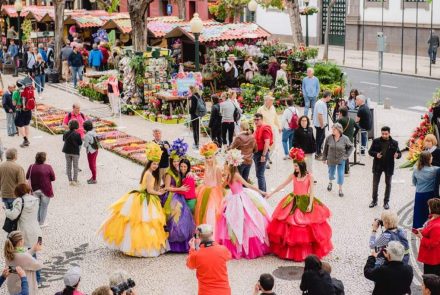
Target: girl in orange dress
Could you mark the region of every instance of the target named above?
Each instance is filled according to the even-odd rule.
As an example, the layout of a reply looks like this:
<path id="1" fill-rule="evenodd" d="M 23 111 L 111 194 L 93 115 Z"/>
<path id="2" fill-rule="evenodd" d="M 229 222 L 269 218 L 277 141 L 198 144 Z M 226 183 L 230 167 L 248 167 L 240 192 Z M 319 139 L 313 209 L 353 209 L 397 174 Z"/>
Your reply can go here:
<path id="1" fill-rule="evenodd" d="M 327 255 L 334 248 L 331 241 L 332 231 L 328 221 L 330 214 L 329 209 L 320 201 L 314 197 L 313 188 L 313 177 L 307 170 L 303 150 L 296 148 L 291 148 L 289 155 L 293 159 L 294 167 L 294 172 L 267 197 L 269 197 L 276 193 L 290 183 L 293 183 L 293 192 L 284 197 L 277 206 L 272 216 L 272 220 L 267 228 L 270 244 L 271 251 L 278 256 L 283 259 L 298 261 L 304 261 L 308 255 L 314 254 L 321 258 Z"/>
<path id="2" fill-rule="evenodd" d="M 221 212 L 221 204 L 224 196 L 224 192 L 222 184 L 222 172 L 221 168 L 217 166 L 215 155 L 218 149 L 217 145 L 213 141 L 202 146 L 199 153 L 205 157 L 205 173 L 202 185 L 198 186 L 196 192 L 197 198 L 194 216 L 196 225 L 205 224 L 210 224 L 214 230 L 214 235 L 218 217 Z"/>

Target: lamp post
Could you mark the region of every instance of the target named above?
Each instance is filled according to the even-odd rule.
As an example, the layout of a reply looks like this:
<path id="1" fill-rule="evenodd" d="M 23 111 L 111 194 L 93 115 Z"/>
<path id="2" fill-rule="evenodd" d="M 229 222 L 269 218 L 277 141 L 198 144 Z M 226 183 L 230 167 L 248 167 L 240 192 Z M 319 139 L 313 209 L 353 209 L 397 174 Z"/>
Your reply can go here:
<path id="1" fill-rule="evenodd" d="M 199 52 L 199 36 L 203 29 L 203 23 L 201 19 L 200 20 L 199 15 L 198 13 L 194 13 L 193 17 L 190 22 L 190 29 L 193 34 L 195 38 L 195 68 L 196 72 L 200 71 Z"/>
<path id="2" fill-rule="evenodd" d="M 18 56 L 16 61 L 15 62 L 15 67 L 14 76 L 18 76 L 18 68 L 20 65 L 19 58 L 21 50 L 21 38 L 22 40 L 21 31 L 22 33 L 21 26 L 21 22 L 20 15 L 23 8 L 22 1 L 23 0 L 16 0 L 14 4 L 17 14 L 17 18 L 18 34 Z"/>
<path id="3" fill-rule="evenodd" d="M 251 22 L 255 22 L 255 13 L 257 9 L 258 5 L 258 4 L 255 0 L 251 0 L 248 4 L 248 10 L 250 11 L 251 15 Z"/>
<path id="4" fill-rule="evenodd" d="M 309 44 L 309 38 L 308 21 L 308 15 L 306 12 L 306 45 L 308 48 Z M 306 11 L 308 6 L 309 6 L 309 1 L 311 0 L 304 0 L 304 3 L 306 7 Z"/>

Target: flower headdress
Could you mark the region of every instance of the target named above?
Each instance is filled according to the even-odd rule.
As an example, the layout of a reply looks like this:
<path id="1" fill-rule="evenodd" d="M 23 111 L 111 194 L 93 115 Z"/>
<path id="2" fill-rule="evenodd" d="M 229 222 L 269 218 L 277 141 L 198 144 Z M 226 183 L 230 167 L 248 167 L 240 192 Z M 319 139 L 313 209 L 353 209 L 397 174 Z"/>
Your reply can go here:
<path id="1" fill-rule="evenodd" d="M 161 157 L 163 152 L 162 151 L 159 145 L 153 142 L 149 142 L 146 146 L 146 154 L 148 161 L 156 162 L 160 162 Z"/>
<path id="2" fill-rule="evenodd" d="M 170 151 L 170 158 L 174 160 L 179 159 L 184 156 L 187 152 L 188 148 L 188 144 L 184 142 L 184 140 L 179 138 L 175 140 L 174 140 L 171 146 Z"/>
<path id="3" fill-rule="evenodd" d="M 241 151 L 237 149 L 232 149 L 228 151 L 226 155 L 226 162 L 230 165 L 237 167 L 242 164 L 244 160 Z"/>
<path id="4" fill-rule="evenodd" d="M 297 163 L 299 162 L 303 162 L 305 158 L 305 154 L 303 150 L 299 148 L 293 148 L 289 150 L 289 155 L 293 160 L 293 161 Z"/>
<path id="5" fill-rule="evenodd" d="M 205 144 L 200 148 L 200 154 L 205 157 L 209 157 L 215 155 L 218 150 L 218 147 L 214 142 L 210 142 Z"/>

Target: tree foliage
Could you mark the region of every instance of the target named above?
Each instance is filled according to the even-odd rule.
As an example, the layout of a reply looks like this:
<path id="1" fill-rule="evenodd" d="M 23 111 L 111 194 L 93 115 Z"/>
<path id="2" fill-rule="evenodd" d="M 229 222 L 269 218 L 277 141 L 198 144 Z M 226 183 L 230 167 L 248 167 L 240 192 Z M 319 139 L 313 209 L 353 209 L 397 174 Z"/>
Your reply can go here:
<path id="1" fill-rule="evenodd" d="M 215 19 L 222 22 L 229 18 L 234 18 L 236 21 L 240 17 L 243 10 L 248 4 L 252 0 L 217 0 L 216 4 L 210 4 L 209 9 L 210 13 L 214 15 Z M 275 8 L 283 10 L 284 8 L 284 0 L 257 0 L 258 4 L 265 8 Z"/>

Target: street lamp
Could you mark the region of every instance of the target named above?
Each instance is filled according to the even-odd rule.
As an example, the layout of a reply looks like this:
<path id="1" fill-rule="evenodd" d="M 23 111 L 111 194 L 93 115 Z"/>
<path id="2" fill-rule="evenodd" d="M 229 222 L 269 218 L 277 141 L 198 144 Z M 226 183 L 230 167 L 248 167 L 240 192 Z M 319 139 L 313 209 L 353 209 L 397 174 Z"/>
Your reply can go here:
<path id="1" fill-rule="evenodd" d="M 21 25 L 20 20 L 21 22 L 20 15 L 23 8 L 22 1 L 23 0 L 16 0 L 14 4 L 15 10 L 16 8 L 17 16 L 18 34 L 18 52 L 19 52 L 18 56 L 20 55 L 21 49 L 21 38 L 22 40 L 21 33 Z M 20 66 L 20 62 L 17 67 L 17 62 L 15 65 L 15 69 L 14 76 L 18 76 L 18 66 Z"/>
<path id="2" fill-rule="evenodd" d="M 255 13 L 257 9 L 258 5 L 258 4 L 255 0 L 251 0 L 248 4 L 248 10 L 250 11 L 251 15 L 251 22 L 254 22 L 255 20 Z"/>
<path id="3" fill-rule="evenodd" d="M 195 38 L 195 69 L 197 73 L 200 69 L 199 58 L 199 36 L 203 29 L 203 23 L 201 19 L 200 20 L 199 15 L 198 13 L 194 13 L 192 18 L 190 22 L 190 29 L 193 34 Z"/>
<path id="4" fill-rule="evenodd" d="M 308 13 L 306 12 L 306 47 L 310 46 L 309 45 L 309 38 L 308 21 Z M 308 5 L 309 7 L 309 1 L 311 0 L 304 0 L 304 3 L 306 7 L 306 11 L 307 9 Z"/>

